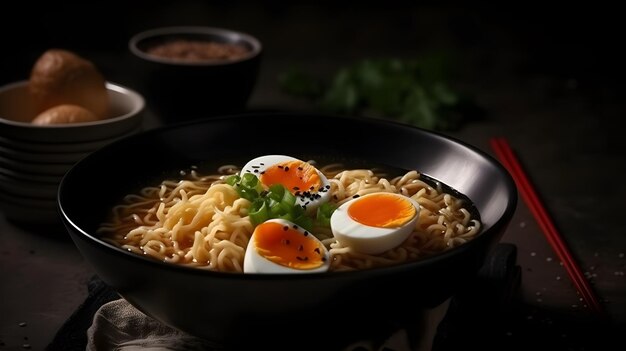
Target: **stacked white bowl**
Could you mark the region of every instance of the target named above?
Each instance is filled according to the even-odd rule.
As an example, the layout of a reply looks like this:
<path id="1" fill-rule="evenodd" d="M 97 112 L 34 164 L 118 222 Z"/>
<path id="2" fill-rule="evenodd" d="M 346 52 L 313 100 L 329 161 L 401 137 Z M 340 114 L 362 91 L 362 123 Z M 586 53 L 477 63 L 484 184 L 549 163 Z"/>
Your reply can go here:
<path id="1" fill-rule="evenodd" d="M 109 98 L 111 118 L 90 122 L 42 126 L 29 123 L 34 113 L 34 105 L 28 92 L 28 81 L 20 81 L 0 87 L 0 209 L 9 220 L 34 225 L 59 224 L 56 201 L 58 184 L 67 171 L 78 161 L 90 153 L 111 142 L 135 133 L 142 129 L 145 107 L 144 98 L 134 90 L 111 82 L 106 83 Z"/>

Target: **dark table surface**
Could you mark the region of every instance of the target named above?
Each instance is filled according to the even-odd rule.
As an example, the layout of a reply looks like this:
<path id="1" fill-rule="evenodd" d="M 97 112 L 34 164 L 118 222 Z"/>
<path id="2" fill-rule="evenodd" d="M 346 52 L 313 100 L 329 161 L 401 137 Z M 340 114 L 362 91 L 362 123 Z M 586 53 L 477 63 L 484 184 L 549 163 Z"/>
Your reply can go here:
<path id="1" fill-rule="evenodd" d="M 386 7 L 373 2 L 347 6 L 325 2 L 284 5 L 277 2 L 219 2 L 183 1 L 168 5 L 140 1 L 130 5 L 117 0 L 98 5 L 48 4 L 35 14 L 31 8 L 16 8 L 14 16 L 32 24 L 33 35 L 2 22 L 0 35 L 8 51 L 3 50 L 0 84 L 27 78 L 34 58 L 49 47 L 61 47 L 75 51 L 92 60 L 111 81 L 134 86 L 133 75 L 128 70 L 127 39 L 138 30 L 167 25 L 204 25 L 237 29 L 256 35 L 264 44 L 264 54 L 258 83 L 248 105 L 248 110 L 316 110 L 308 101 L 291 97 L 280 90 L 277 77 L 294 65 L 321 77 L 328 77 L 341 67 L 367 57 L 413 58 L 431 52 L 443 52 L 456 59 L 454 86 L 471 94 L 485 113 L 481 119 L 472 120 L 459 129 L 443 132 L 493 154 L 488 138 L 498 136 L 508 137 L 561 233 L 608 314 L 613 326 L 626 332 L 626 226 L 623 220 L 626 189 L 621 178 L 626 172 L 626 145 L 620 122 L 626 111 L 626 93 L 620 41 L 618 12 L 610 8 L 574 7 L 551 9 L 530 7 L 503 9 L 485 6 L 426 6 L 407 1 Z M 87 294 L 86 285 L 93 272 L 64 233 L 51 229 L 30 229 L 14 223 L 0 215 L 0 344 L 0 350 L 43 349 Z M 507 337 L 532 340 L 548 335 L 558 340 L 553 349 L 594 349 L 593 336 L 583 334 L 595 328 L 596 322 L 522 199 L 502 241 L 517 246 L 517 262 L 522 270 L 522 282 L 509 321 L 510 327 L 503 331 Z M 158 111 L 149 111 L 144 128 L 159 127 Z"/>

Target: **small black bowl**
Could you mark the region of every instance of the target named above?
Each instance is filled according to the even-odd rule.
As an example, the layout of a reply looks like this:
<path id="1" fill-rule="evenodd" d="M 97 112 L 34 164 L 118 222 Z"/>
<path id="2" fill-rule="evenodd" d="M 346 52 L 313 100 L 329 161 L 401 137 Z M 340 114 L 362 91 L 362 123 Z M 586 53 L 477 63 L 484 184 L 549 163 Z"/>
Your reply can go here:
<path id="1" fill-rule="evenodd" d="M 243 111 L 257 81 L 262 53 L 262 45 L 258 39 L 248 34 L 229 29 L 197 26 L 176 26 L 151 29 L 136 34 L 130 38 L 128 45 L 133 60 L 132 67 L 137 87 L 146 97 L 148 106 L 164 123 L 173 123 L 198 118 Z M 188 41 L 234 45 L 245 48 L 245 54 L 233 59 L 187 60 L 149 54 L 148 50 L 158 45 L 170 43 L 174 41 Z"/>
<path id="2" fill-rule="evenodd" d="M 84 158 L 66 174 L 60 185 L 58 200 L 61 217 L 71 237 L 83 255 L 102 279 L 139 310 L 166 324 L 214 342 L 226 348 L 317 349 L 334 350 L 384 329 L 413 321 L 425 310 L 439 305 L 451 297 L 475 278 L 486 257 L 499 241 L 516 208 L 517 192 L 511 177 L 495 159 L 472 146 L 446 136 L 385 120 L 295 113 L 266 113 L 233 115 L 154 129 L 107 146 Z M 480 213 L 484 231 L 472 241 L 432 257 L 409 263 L 360 271 L 289 275 L 231 274 L 184 267 L 157 261 L 128 252 L 104 242 L 95 231 L 122 196 L 163 177 L 165 173 L 200 164 L 239 164 L 262 154 L 286 154 L 306 159 L 319 157 L 340 162 L 364 161 L 406 169 L 415 169 L 454 188 L 470 198 Z"/>

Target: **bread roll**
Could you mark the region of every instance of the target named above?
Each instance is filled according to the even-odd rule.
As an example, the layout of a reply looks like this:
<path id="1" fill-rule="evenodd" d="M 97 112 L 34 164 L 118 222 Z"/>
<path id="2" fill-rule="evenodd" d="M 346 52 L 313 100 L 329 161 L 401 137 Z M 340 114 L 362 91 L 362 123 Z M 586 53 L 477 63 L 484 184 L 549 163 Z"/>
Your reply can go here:
<path id="1" fill-rule="evenodd" d="M 71 104 L 81 106 L 95 114 L 100 120 L 108 117 L 109 100 L 104 77 L 98 70 L 93 63 L 69 51 L 58 49 L 50 49 L 40 56 L 33 66 L 29 82 L 29 88 L 37 107 L 37 112 L 41 112 L 58 105 L 65 104 Z"/>
<path id="2" fill-rule="evenodd" d="M 81 106 L 68 104 L 63 104 L 51 108 L 41 113 L 33 119 L 31 123 L 37 125 L 46 125 L 61 124 L 76 123 L 96 121 L 100 119 L 95 114 Z"/>

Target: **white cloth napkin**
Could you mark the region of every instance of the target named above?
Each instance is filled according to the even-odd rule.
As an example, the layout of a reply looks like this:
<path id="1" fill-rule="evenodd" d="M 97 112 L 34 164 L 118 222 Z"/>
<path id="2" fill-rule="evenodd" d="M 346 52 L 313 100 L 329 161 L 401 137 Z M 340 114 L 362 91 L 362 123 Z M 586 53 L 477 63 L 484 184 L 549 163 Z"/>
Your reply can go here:
<path id="1" fill-rule="evenodd" d="M 216 350 L 213 346 L 206 341 L 164 325 L 139 311 L 124 299 L 118 299 L 102 305 L 96 313 L 92 324 L 87 332 L 88 340 L 87 351 L 167 351 L 177 351 L 181 350 L 198 351 Z M 381 345 L 376 345 L 372 342 L 364 341 L 357 342 L 347 347 L 344 351 L 430 351 L 437 327 L 445 315 L 449 305 L 449 299 L 442 304 L 424 314 L 424 324 L 427 328 L 421 331 L 419 344 L 412 347 L 407 331 L 403 329 L 399 330 L 392 335 Z"/>

